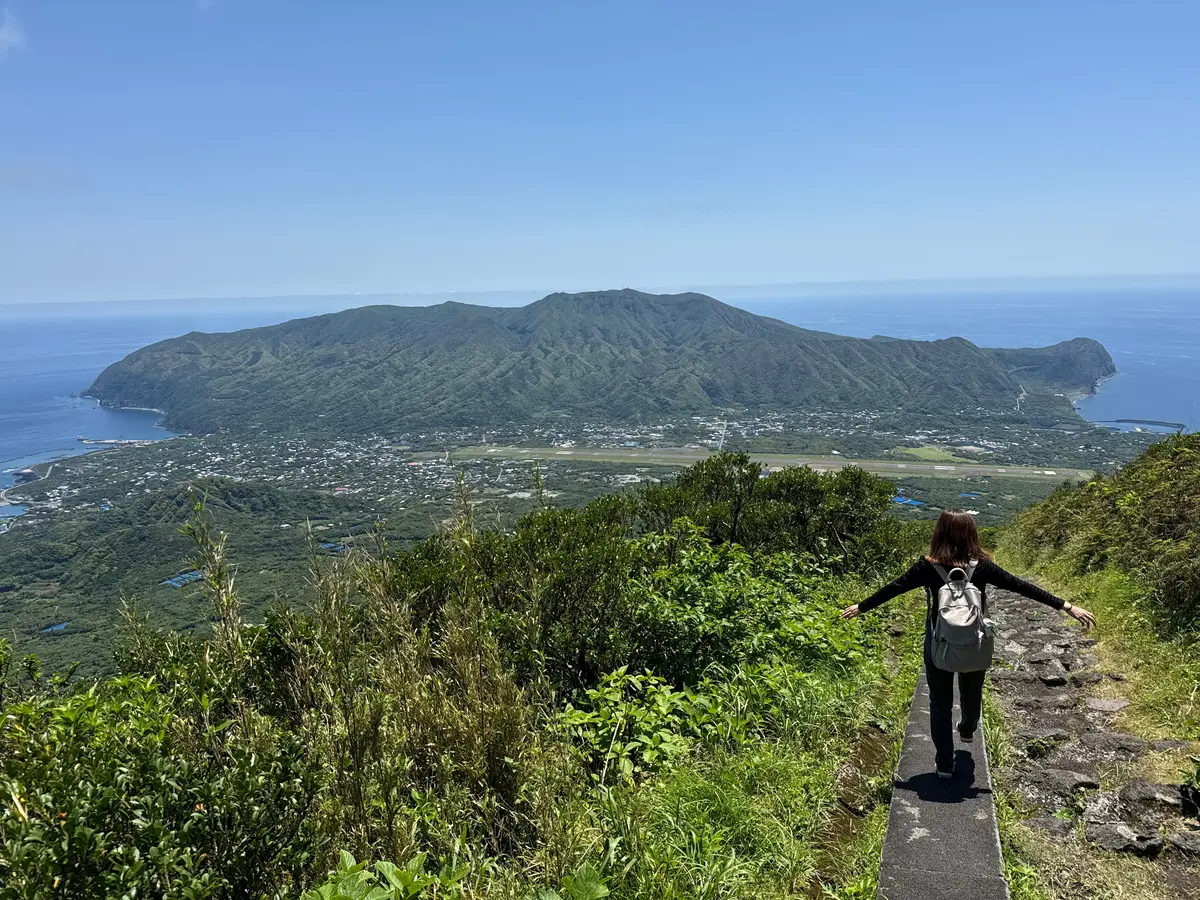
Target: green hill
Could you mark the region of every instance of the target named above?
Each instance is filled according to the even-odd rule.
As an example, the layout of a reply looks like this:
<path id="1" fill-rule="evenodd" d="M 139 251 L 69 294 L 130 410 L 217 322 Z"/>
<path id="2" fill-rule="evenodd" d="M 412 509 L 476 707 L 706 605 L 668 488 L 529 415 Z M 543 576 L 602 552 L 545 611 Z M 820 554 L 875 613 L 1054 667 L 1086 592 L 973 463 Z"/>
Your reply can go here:
<path id="1" fill-rule="evenodd" d="M 448 303 L 432 307 L 373 306 L 226 334 L 193 333 L 147 346 L 106 369 L 86 392 L 106 405 L 161 408 L 173 427 L 200 431 L 257 426 L 278 430 L 307 426 L 352 433 L 391 433 L 415 425 L 481 425 L 544 420 L 560 415 L 626 421 L 662 415 L 807 408 L 1013 415 L 1021 394 L 1025 420 L 1048 424 L 1075 416 L 1065 392 L 1086 391 L 1116 368 L 1101 344 L 1081 338 L 1048 348 L 990 351 L 957 337 L 933 342 L 852 338 L 805 329 L 746 312 L 700 294 L 654 295 L 625 290 L 572 295 L 554 294 L 523 308 L 494 308 Z"/>

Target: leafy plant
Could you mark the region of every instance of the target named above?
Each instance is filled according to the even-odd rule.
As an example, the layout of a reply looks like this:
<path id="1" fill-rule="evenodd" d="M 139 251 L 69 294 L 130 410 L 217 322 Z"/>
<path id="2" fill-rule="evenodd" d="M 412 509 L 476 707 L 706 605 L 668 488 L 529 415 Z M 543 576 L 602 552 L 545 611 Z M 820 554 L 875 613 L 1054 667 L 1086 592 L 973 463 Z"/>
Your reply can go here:
<path id="1" fill-rule="evenodd" d="M 357 862 L 351 854 L 342 850 L 336 871 L 332 872 L 324 883 L 305 892 L 301 900 L 411 900 L 422 897 L 447 899 L 461 896 L 460 884 L 466 873 L 466 869 L 451 870 L 445 867 L 435 874 L 426 870 L 427 856 L 420 852 L 402 868 L 384 860 L 372 866 Z"/>
<path id="2" fill-rule="evenodd" d="M 707 712 L 706 705 L 689 692 L 679 692 L 649 671 L 632 675 L 623 667 L 604 677 L 598 687 L 587 691 L 582 709 L 569 704 L 562 714 L 562 722 L 587 749 L 599 770 L 597 776 L 601 784 L 606 783 L 610 771 L 623 778 L 632 779 L 671 765 L 689 751 L 690 743 L 687 735 L 699 730 Z"/>

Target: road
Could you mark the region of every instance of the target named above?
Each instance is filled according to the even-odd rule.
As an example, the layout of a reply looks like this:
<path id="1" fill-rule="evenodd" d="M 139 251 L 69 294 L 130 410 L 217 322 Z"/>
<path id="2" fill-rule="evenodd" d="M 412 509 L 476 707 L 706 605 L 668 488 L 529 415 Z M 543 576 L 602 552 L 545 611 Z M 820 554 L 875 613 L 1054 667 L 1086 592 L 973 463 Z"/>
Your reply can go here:
<path id="1" fill-rule="evenodd" d="M 872 473 L 896 477 L 915 476 L 955 478 L 989 476 L 1045 481 L 1086 480 L 1091 478 L 1093 473 L 1073 468 L 984 465 L 976 463 L 903 461 L 853 459 L 837 456 L 815 456 L 772 453 L 750 453 L 753 459 L 769 467 L 806 466 L 821 471 L 834 470 L 853 465 Z M 451 458 L 559 459 L 598 462 L 638 463 L 646 465 L 685 466 L 702 460 L 713 454 L 710 450 L 687 448 L 553 448 L 475 446 L 452 451 Z"/>
<path id="2" fill-rule="evenodd" d="M 51 463 L 46 472 L 37 479 L 19 484 L 0 491 L 0 505 L 5 505 L 9 504 L 8 493 L 11 491 L 19 490 L 39 481 L 48 478 L 53 471 L 55 463 Z"/>

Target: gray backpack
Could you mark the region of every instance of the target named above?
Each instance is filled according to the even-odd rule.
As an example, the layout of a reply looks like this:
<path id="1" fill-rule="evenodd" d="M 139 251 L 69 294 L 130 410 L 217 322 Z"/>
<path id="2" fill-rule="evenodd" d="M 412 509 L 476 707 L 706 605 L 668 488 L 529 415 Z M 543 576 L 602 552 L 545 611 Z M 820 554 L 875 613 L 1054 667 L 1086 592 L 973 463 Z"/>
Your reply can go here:
<path id="1" fill-rule="evenodd" d="M 985 617 L 983 594 L 971 581 L 978 563 L 973 562 L 967 571 L 957 566 L 948 573 L 941 565 L 933 564 L 945 583 L 937 592 L 931 651 L 932 661 L 937 668 L 953 672 L 972 672 L 986 670 L 991 664 L 994 646 L 993 623 Z"/>

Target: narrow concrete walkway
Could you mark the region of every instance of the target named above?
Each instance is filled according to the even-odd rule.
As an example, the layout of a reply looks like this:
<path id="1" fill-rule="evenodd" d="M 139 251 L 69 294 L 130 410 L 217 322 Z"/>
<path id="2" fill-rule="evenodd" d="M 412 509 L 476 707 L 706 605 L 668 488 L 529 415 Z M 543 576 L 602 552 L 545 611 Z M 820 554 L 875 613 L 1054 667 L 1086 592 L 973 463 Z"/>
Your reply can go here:
<path id="1" fill-rule="evenodd" d="M 879 900 L 1008 900 L 987 757 L 981 728 L 972 744 L 958 744 L 955 778 L 945 781 L 938 779 L 934 770 L 934 748 L 929 732 L 929 696 L 926 680 L 922 673 L 912 703 L 892 797 L 877 894 Z M 956 700 L 955 723 L 959 719 Z"/>

